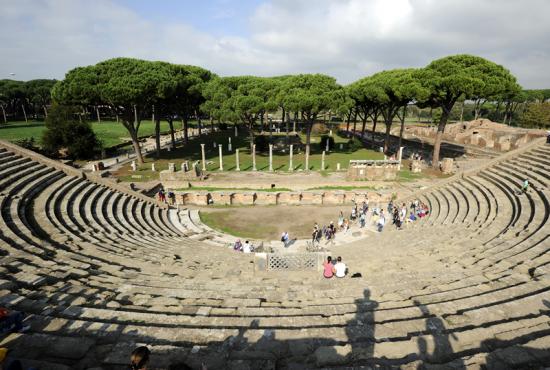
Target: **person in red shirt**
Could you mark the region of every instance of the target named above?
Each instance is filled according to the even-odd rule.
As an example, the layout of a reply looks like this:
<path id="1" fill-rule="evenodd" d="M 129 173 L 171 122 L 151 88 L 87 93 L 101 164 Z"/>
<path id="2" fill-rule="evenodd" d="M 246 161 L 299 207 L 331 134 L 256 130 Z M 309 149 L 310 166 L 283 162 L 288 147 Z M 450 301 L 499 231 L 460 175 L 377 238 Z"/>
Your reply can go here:
<path id="1" fill-rule="evenodd" d="M 0 307 L 0 334 L 11 332 L 21 332 L 25 331 L 29 329 L 29 327 L 23 327 L 23 315 L 21 312 L 13 311 L 9 311 L 8 309 Z"/>

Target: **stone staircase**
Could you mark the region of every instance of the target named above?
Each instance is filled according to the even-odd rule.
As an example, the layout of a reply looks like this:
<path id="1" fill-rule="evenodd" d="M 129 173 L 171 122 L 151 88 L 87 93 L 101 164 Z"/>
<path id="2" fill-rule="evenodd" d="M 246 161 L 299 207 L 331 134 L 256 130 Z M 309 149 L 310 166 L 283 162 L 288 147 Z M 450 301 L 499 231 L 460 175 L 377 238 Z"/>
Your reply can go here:
<path id="1" fill-rule="evenodd" d="M 41 369 L 125 369 L 132 349 L 143 343 L 152 349 L 151 369 L 199 368 L 203 362 L 211 369 L 333 369 L 366 368 L 438 369 L 485 368 L 493 369 L 542 368 L 550 363 L 550 248 L 548 219 L 550 214 L 550 145 L 541 145 L 480 172 L 423 192 L 420 196 L 431 208 L 429 216 L 398 231 L 388 225 L 383 233 L 340 244 L 332 251 L 343 256 L 352 273 L 360 272 L 363 277 L 325 280 L 317 272 L 255 274 L 252 257 L 225 249 L 231 239 L 202 225 L 195 211 L 167 209 L 145 199 L 58 169 L 0 145 L 0 305 L 24 312 L 31 331 L 0 336 L 0 347 L 10 348 L 9 357 L 22 359 L 25 366 L 37 366 Z M 517 190 L 526 176 L 534 186 L 527 194 L 517 195 Z"/>

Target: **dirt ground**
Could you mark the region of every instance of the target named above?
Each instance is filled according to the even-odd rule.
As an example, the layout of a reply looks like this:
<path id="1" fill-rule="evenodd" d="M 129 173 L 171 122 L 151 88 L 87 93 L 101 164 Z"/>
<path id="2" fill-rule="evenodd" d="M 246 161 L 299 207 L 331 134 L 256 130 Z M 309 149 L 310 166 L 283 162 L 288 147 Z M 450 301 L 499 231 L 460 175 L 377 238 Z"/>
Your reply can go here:
<path id="1" fill-rule="evenodd" d="M 223 207 L 204 207 L 200 209 L 202 220 L 210 226 L 219 230 L 227 232 L 237 236 L 268 240 L 278 240 L 283 231 L 288 231 L 291 238 L 309 238 L 315 222 L 322 226 L 327 225 L 332 221 L 337 222 L 340 210 L 348 219 L 351 212 L 351 205 L 328 206 L 313 206 L 305 205 L 299 206 L 278 206 Z"/>

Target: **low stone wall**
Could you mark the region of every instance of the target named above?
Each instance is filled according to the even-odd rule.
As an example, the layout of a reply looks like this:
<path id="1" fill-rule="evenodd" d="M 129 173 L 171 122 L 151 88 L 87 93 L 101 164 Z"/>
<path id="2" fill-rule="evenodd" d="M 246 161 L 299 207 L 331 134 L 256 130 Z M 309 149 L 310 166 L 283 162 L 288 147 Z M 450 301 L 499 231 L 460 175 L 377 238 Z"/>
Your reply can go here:
<path id="1" fill-rule="evenodd" d="M 390 160 L 350 160 L 350 162 L 347 173 L 347 179 L 353 181 L 364 180 L 371 181 L 375 180 L 384 181 L 389 181 L 396 180 L 400 167 L 400 161 Z"/>
<path id="2" fill-rule="evenodd" d="M 176 192 L 176 203 L 183 205 L 206 205 L 210 204 L 219 205 L 327 205 L 350 204 L 356 202 L 360 203 L 367 199 L 371 202 L 388 202 L 391 198 L 391 193 L 386 193 L 359 191 L 314 191 L 292 192 L 260 192 L 217 191 L 207 192 L 203 191 L 195 192 L 181 192 Z"/>

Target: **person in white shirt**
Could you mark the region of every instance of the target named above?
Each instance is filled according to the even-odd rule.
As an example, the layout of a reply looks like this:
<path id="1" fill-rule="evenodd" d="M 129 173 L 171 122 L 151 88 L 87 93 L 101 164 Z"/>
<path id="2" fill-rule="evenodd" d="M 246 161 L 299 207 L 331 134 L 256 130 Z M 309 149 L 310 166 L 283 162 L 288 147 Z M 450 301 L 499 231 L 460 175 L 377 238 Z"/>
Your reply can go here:
<path id="1" fill-rule="evenodd" d="M 337 262 L 334 267 L 336 277 L 341 278 L 345 277 L 347 270 L 345 263 L 342 262 L 342 258 L 340 256 L 337 258 Z"/>
<path id="2" fill-rule="evenodd" d="M 377 226 L 378 232 L 381 232 L 383 229 L 385 225 L 385 217 L 383 213 L 383 211 L 381 211 L 380 216 L 377 222 Z"/>
<path id="3" fill-rule="evenodd" d="M 289 239 L 289 235 L 287 231 L 283 232 L 281 236 L 281 241 L 283 242 L 285 249 L 288 245 Z"/>
<path id="4" fill-rule="evenodd" d="M 248 240 L 246 240 L 243 246 L 243 252 L 246 253 L 251 253 L 251 246 Z"/>

